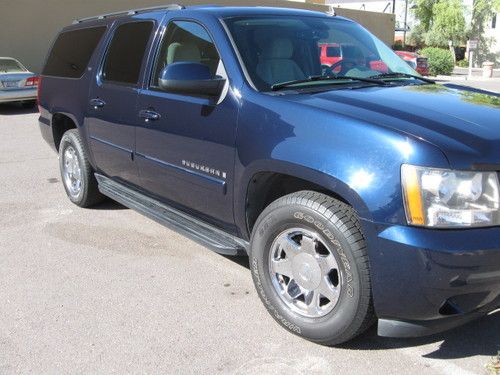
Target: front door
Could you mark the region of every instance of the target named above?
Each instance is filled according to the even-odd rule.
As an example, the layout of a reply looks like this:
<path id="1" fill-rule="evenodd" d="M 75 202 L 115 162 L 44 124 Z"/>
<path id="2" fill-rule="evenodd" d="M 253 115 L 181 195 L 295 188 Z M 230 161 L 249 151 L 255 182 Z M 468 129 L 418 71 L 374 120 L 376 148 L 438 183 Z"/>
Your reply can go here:
<path id="1" fill-rule="evenodd" d="M 137 129 L 136 148 L 136 160 L 143 188 L 163 200 L 190 211 L 223 228 L 233 225 L 233 193 L 234 147 L 238 107 L 235 98 L 227 94 L 228 81 L 221 97 L 215 99 L 170 93 L 160 90 L 158 83 L 158 78 L 161 71 L 166 65 L 179 62 L 195 62 L 207 64 L 213 76 L 217 75 L 227 78 L 223 62 L 220 58 L 215 45 L 204 26 L 194 21 L 173 21 L 169 23 L 159 48 L 150 81 L 140 93 L 138 100 L 139 125 Z"/>
<path id="2" fill-rule="evenodd" d="M 138 175 L 133 159 L 133 152 L 135 145 L 135 108 L 139 87 L 140 73 L 147 45 L 151 35 L 154 25 L 152 21 L 129 22 L 118 25 L 115 30 L 104 60 L 100 74 L 96 74 L 95 81 L 90 89 L 87 115 L 85 121 L 89 134 L 92 153 L 98 170 L 110 177 L 134 183 L 138 183 Z"/>

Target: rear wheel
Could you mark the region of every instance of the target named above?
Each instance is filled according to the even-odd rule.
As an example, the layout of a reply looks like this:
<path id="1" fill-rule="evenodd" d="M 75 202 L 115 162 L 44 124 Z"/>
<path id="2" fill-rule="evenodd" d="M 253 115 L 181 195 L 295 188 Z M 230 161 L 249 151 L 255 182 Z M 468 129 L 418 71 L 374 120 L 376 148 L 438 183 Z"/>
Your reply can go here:
<path id="1" fill-rule="evenodd" d="M 357 218 L 351 207 L 322 193 L 304 191 L 285 196 L 272 203 L 259 217 L 253 231 L 250 252 L 252 274 L 259 296 L 275 320 L 290 331 L 309 340 L 328 345 L 334 345 L 350 340 L 368 328 L 374 320 L 371 296 L 370 274 L 364 238 Z"/>
<path id="2" fill-rule="evenodd" d="M 88 156 L 81 140 L 80 135 L 77 129 L 71 129 L 64 134 L 60 143 L 59 150 L 59 160 L 61 176 L 65 190 L 70 200 L 77 205 L 81 207 L 89 207 L 102 201 L 105 197 L 99 192 L 97 182 L 95 178 L 93 169 L 88 160 Z"/>

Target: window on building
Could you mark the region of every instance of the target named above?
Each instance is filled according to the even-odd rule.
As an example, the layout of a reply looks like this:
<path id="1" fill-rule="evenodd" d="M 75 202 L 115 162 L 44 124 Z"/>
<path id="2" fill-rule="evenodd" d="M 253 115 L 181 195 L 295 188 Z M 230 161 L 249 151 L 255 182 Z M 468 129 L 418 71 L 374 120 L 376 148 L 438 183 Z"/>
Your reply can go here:
<path id="1" fill-rule="evenodd" d="M 497 16 L 497 14 L 494 14 L 492 19 L 491 28 L 494 29 L 496 28 Z"/>

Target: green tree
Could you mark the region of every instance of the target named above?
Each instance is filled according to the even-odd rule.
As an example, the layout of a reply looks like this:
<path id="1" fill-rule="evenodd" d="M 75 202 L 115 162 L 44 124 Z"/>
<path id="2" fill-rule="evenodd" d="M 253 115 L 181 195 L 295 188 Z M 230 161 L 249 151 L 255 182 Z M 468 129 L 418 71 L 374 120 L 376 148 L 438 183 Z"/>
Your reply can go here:
<path id="1" fill-rule="evenodd" d="M 425 44 L 430 46 L 447 47 L 450 40 L 456 45 L 464 41 L 465 37 L 465 27 L 464 8 L 462 0 L 416 0 L 414 12 L 416 18 L 419 22 L 410 36 L 410 40 L 416 42 L 417 45 Z"/>
<path id="2" fill-rule="evenodd" d="M 465 28 L 464 7 L 461 0 L 443 0 L 433 4 L 433 18 L 430 28 L 426 34 L 425 41 L 428 46 L 447 47 L 449 42 L 452 41 L 454 46 L 461 44 L 465 38 Z"/>
<path id="3" fill-rule="evenodd" d="M 440 1 L 438 0 L 416 0 L 414 6 L 415 4 L 414 13 L 416 18 L 418 19 L 422 29 L 424 32 L 428 32 L 431 28 L 433 17 L 433 9 L 434 5 Z"/>
<path id="4" fill-rule="evenodd" d="M 425 45 L 425 38 L 426 32 L 423 25 L 420 22 L 413 27 L 411 32 L 409 36 L 409 44 L 415 46 L 419 48 L 423 48 Z"/>

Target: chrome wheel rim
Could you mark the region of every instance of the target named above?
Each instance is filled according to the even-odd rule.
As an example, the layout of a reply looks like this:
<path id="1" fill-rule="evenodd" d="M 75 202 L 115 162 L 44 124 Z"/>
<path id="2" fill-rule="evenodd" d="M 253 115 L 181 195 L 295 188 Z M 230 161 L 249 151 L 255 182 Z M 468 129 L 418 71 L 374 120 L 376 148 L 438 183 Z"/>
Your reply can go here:
<path id="1" fill-rule="evenodd" d="M 69 193 L 72 197 L 78 197 L 82 189 L 82 178 L 80 165 L 79 161 L 78 156 L 73 146 L 69 145 L 64 151 L 63 156 L 63 172 L 64 182 L 67 189 Z"/>
<path id="2" fill-rule="evenodd" d="M 293 228 L 280 233 L 273 242 L 269 256 L 269 271 L 274 289 L 286 306 L 296 313 L 305 317 L 316 318 L 324 316 L 332 311 L 339 301 L 341 289 L 341 275 L 337 261 L 331 249 L 320 238 L 316 233 L 303 228 Z"/>

